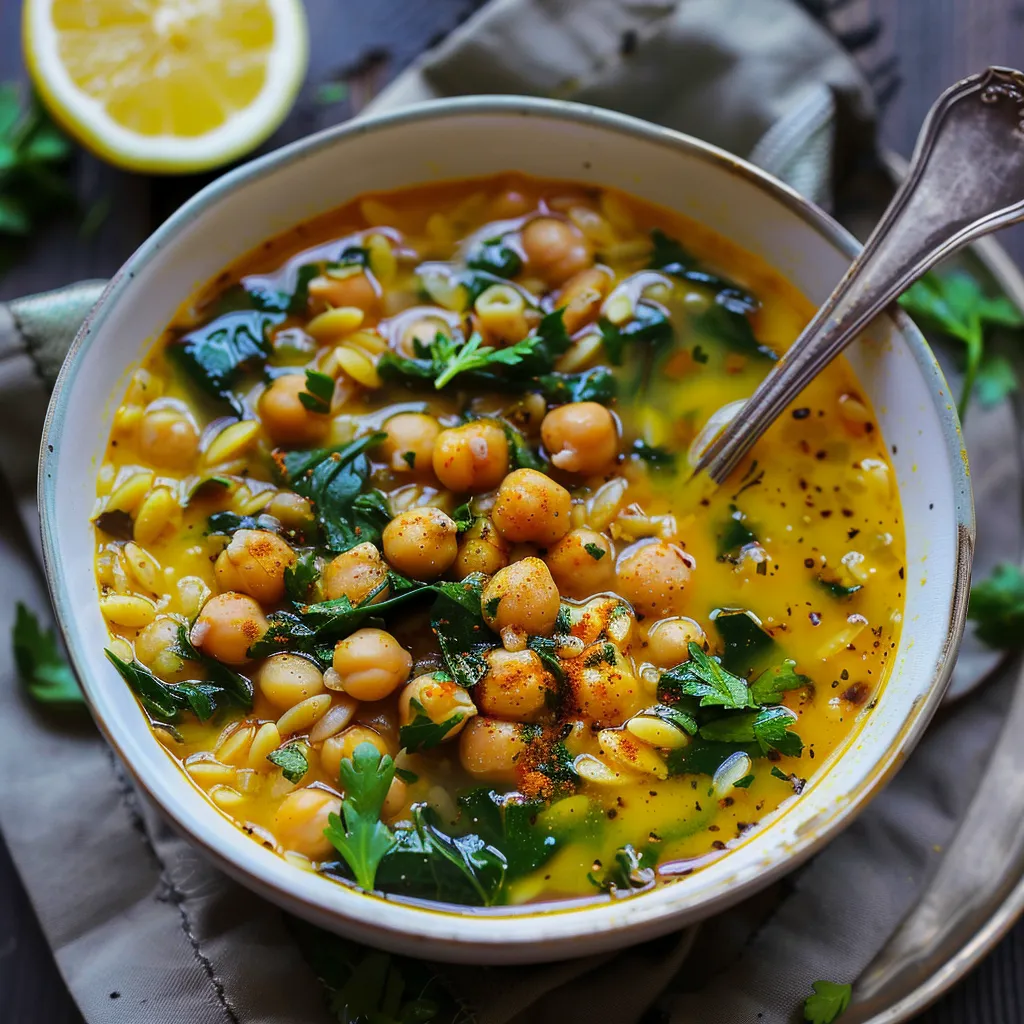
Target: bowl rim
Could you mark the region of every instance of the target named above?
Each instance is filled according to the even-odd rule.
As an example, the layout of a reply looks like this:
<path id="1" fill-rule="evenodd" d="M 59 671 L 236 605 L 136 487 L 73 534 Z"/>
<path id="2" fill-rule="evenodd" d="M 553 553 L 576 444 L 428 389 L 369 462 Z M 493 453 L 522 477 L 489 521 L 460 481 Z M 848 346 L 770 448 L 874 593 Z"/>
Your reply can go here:
<path id="1" fill-rule="evenodd" d="M 955 409 L 940 396 L 950 393 L 941 369 L 912 320 L 897 306 L 887 312 L 925 378 L 942 426 L 942 445 L 951 474 L 956 532 L 952 592 L 943 643 L 926 689 L 889 746 L 876 757 L 873 768 L 834 810 L 790 841 L 787 854 L 755 875 L 723 885 L 679 907 L 664 896 L 677 887 L 660 888 L 627 901 L 637 912 L 615 916 L 596 927 L 606 904 L 549 906 L 533 914 L 510 908 L 506 914 L 453 914 L 441 908 L 394 900 L 337 885 L 347 908 L 327 906 L 270 877 L 274 872 L 242 863 L 219 844 L 199 835 L 188 814 L 177 814 L 160 795 L 160 772 L 131 762 L 99 707 L 86 695 L 94 720 L 135 781 L 171 822 L 226 872 L 281 905 L 365 940 L 415 955 L 483 962 L 511 962 L 574 956 L 662 934 L 725 909 L 799 866 L 848 825 L 883 788 L 915 745 L 942 700 L 965 625 L 975 529 L 973 500 L 966 454 Z M 89 675 L 72 626 L 77 616 L 63 584 L 66 574 L 56 534 L 56 455 L 65 427 L 69 391 L 91 343 L 137 272 L 188 225 L 236 187 L 264 177 L 346 139 L 424 121 L 480 115 L 538 117 L 586 124 L 683 153 L 746 180 L 806 223 L 821 238 L 852 260 L 862 247 L 845 228 L 789 186 L 737 156 L 688 135 L 620 113 L 569 101 L 515 96 L 472 96 L 433 100 L 345 122 L 299 140 L 231 170 L 200 190 L 151 234 L 113 276 L 76 335 L 55 382 L 42 433 L 37 486 L 44 570 L 57 620 L 74 669 L 82 680 Z M 516 919 L 548 922 L 533 935 L 510 927 Z M 384 922 L 385 906 L 401 912 L 396 922 Z M 431 927 L 431 922 L 459 922 L 459 927 Z M 513 945 L 520 955 L 507 955 Z"/>

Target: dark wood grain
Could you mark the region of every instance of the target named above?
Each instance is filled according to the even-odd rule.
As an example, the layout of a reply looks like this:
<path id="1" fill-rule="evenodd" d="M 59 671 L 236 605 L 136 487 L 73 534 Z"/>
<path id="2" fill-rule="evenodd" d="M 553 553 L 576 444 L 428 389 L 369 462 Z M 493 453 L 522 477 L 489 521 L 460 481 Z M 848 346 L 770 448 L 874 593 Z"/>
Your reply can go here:
<path id="1" fill-rule="evenodd" d="M 925 112 L 936 95 L 953 80 L 992 64 L 1024 65 L 1024 2 L 1007 0 L 819 0 L 841 26 L 848 14 L 852 43 L 882 102 L 881 137 L 885 145 L 908 156 Z M 295 112 L 264 148 L 272 148 L 344 119 L 432 42 L 442 37 L 479 5 L 479 0 L 305 0 L 312 26 L 310 76 Z M 110 203 L 110 214 L 91 238 L 82 238 L 73 224 L 56 225 L 35 238 L 27 259 L 0 280 L 0 298 L 56 287 L 79 278 L 109 276 L 154 228 L 212 176 L 203 175 L 164 179 L 126 174 L 82 153 L 72 169 L 82 208 L 106 196 Z M 4 846 L 0 845 L 0 1024 L 74 1024 L 81 1020 L 63 985 Z M 1016 1024 L 1024 1020 L 1024 924 L 1015 929 L 974 973 L 919 1019 L 922 1024 Z M 20 2 L 0 0 L 0 80 L 24 79 L 20 48 Z M 343 80 L 349 89 L 349 100 L 328 107 L 313 102 L 317 84 Z M 1024 262 L 1024 227 L 1008 232 L 1003 240 L 1018 260 Z M 878 21 L 865 29 L 865 10 Z"/>

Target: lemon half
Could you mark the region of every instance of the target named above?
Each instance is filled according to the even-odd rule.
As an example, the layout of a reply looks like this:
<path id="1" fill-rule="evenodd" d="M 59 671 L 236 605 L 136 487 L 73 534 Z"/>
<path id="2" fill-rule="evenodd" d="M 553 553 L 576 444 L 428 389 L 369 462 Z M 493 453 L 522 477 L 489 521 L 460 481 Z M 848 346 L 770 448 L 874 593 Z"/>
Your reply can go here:
<path id="1" fill-rule="evenodd" d="M 240 157 L 268 137 L 286 116 L 302 83 L 306 69 L 308 45 L 305 15 L 300 0 L 26 0 L 23 21 L 25 58 L 38 91 L 58 122 L 84 145 L 116 165 L 139 171 L 184 172 L 206 169 Z"/>

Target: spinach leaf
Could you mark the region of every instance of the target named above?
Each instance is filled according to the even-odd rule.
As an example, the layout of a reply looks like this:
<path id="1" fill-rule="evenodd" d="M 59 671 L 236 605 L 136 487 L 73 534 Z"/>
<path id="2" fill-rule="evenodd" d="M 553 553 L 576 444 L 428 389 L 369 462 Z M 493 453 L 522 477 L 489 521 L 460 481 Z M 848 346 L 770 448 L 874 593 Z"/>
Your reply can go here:
<path id="1" fill-rule="evenodd" d="M 846 600 L 862 589 L 862 583 L 844 583 L 838 575 L 823 572 L 816 577 L 816 581 L 825 591 L 838 600 Z"/>
<path id="2" fill-rule="evenodd" d="M 286 567 L 284 574 L 284 580 L 286 595 L 290 601 L 296 604 L 303 604 L 307 601 L 310 591 L 320 576 L 315 550 L 310 549 L 300 554 L 293 565 Z"/>
<path id="3" fill-rule="evenodd" d="M 473 248 L 466 261 L 470 269 L 487 272 L 505 279 L 514 278 L 522 269 L 522 260 L 516 250 L 505 244 L 503 237 L 497 237 L 481 242 Z"/>
<path id="4" fill-rule="evenodd" d="M 505 420 L 501 420 L 501 425 L 506 435 L 512 463 L 515 468 L 527 468 L 542 472 L 546 472 L 547 464 L 526 440 L 522 433 Z"/>
<path id="5" fill-rule="evenodd" d="M 604 318 L 599 319 L 598 326 L 609 361 L 615 365 L 622 365 L 625 348 L 628 344 L 639 343 L 648 345 L 655 349 L 671 344 L 674 337 L 674 330 L 671 321 L 660 307 L 642 298 L 636 305 L 632 319 L 621 325 L 616 325 Z"/>
<path id="6" fill-rule="evenodd" d="M 271 532 L 279 532 L 280 523 L 272 517 L 266 515 L 252 516 L 245 516 L 229 511 L 221 511 L 208 516 L 206 534 L 229 536 L 240 530 L 263 530 Z"/>
<path id="7" fill-rule="evenodd" d="M 716 659 L 709 657 L 698 644 L 692 642 L 688 643 L 689 660 L 662 673 L 659 683 L 659 699 L 667 704 L 681 696 L 698 697 L 701 707 L 718 706 L 729 709 L 741 709 L 755 706 L 751 699 L 746 681 L 730 672 Z"/>
<path id="8" fill-rule="evenodd" d="M 36 615 L 19 600 L 16 605 L 16 617 L 12 632 L 14 657 L 20 678 L 31 698 L 42 704 L 67 706 L 84 704 L 84 698 L 71 667 L 61 653 L 53 630 L 43 630 Z"/>
<path id="9" fill-rule="evenodd" d="M 274 751 L 267 755 L 267 760 L 281 768 L 284 777 L 288 782 L 296 783 L 300 781 L 309 769 L 308 761 L 304 747 L 298 743 L 290 743 L 285 746 Z"/>
<path id="10" fill-rule="evenodd" d="M 502 854 L 507 866 L 507 878 L 511 880 L 530 873 L 553 856 L 559 845 L 557 837 L 537 821 L 537 815 L 544 806 L 543 801 L 526 801 L 514 794 L 503 795 L 483 787 L 472 790 L 459 798 L 459 803 L 468 826 L 493 848 Z"/>
<path id="11" fill-rule="evenodd" d="M 693 316 L 692 323 L 693 329 L 702 335 L 722 343 L 728 350 L 747 357 L 775 360 L 777 356 L 771 348 L 758 342 L 755 335 L 747 313 L 730 304 L 729 300 L 721 301 L 723 292 L 705 311 Z"/>
<path id="12" fill-rule="evenodd" d="M 109 536 L 117 539 L 130 540 L 134 539 L 134 522 L 129 512 L 118 509 L 102 512 L 93 519 L 94 525 Z"/>
<path id="13" fill-rule="evenodd" d="M 212 716 L 216 706 L 214 701 L 219 691 L 215 686 L 205 683 L 182 683 L 173 685 L 163 682 L 138 662 L 125 662 L 107 648 L 106 656 L 135 694 L 152 719 L 162 722 L 170 723 L 177 720 L 181 711 L 192 711 L 202 722 Z"/>
<path id="14" fill-rule="evenodd" d="M 225 315 L 200 328 L 172 341 L 167 348 L 168 354 L 182 369 L 190 381 L 203 393 L 213 399 L 226 404 L 240 417 L 244 415 L 244 407 L 232 389 L 245 373 L 261 369 L 272 351 L 267 337 L 269 328 L 285 319 L 283 314 L 254 311 L 243 311 Z"/>
<path id="15" fill-rule="evenodd" d="M 750 612 L 743 609 L 716 609 L 711 616 L 715 626 L 723 641 L 722 663 L 732 672 L 745 673 L 763 662 L 774 649 L 776 643 Z"/>
<path id="16" fill-rule="evenodd" d="M 173 649 L 183 659 L 195 662 L 203 666 L 208 676 L 207 685 L 214 687 L 217 694 L 223 695 L 223 699 L 246 710 L 251 710 L 253 698 L 253 684 L 249 679 L 218 660 L 203 653 L 193 646 L 190 640 L 188 628 L 183 624 L 179 624 L 177 639 Z"/>
<path id="17" fill-rule="evenodd" d="M 685 747 L 670 751 L 666 757 L 666 762 L 671 776 L 685 774 L 713 776 L 724 762 L 735 753 L 743 752 L 753 759 L 762 756 L 761 748 L 754 742 L 746 745 L 729 742 L 710 741 L 698 738 Z"/>
<path id="18" fill-rule="evenodd" d="M 597 367 L 578 373 L 550 373 L 541 375 L 537 382 L 543 395 L 548 402 L 553 404 L 592 401 L 607 405 L 615 399 L 617 392 L 617 382 L 612 372 L 605 367 Z"/>
<path id="19" fill-rule="evenodd" d="M 709 271 L 701 265 L 700 261 L 676 240 L 659 229 L 651 231 L 652 249 L 648 265 L 650 269 L 660 270 L 672 276 L 690 281 L 727 294 L 729 301 L 737 306 L 742 305 L 747 313 L 756 310 L 760 304 L 756 297 L 727 278 Z"/>
<path id="20" fill-rule="evenodd" d="M 413 753 L 438 746 L 453 728 L 460 724 L 465 717 L 463 713 L 457 712 L 441 723 L 435 723 L 427 715 L 421 703 L 414 698 L 409 703 L 414 716 L 410 724 L 402 726 L 399 731 L 400 744 L 409 752 Z"/>
<path id="21" fill-rule="evenodd" d="M 600 891 L 614 896 L 625 895 L 648 889 L 655 884 L 656 878 L 654 867 L 656 856 L 649 846 L 638 852 L 630 843 L 616 850 L 613 860 L 600 878 L 592 872 L 588 873 L 588 878 Z"/>
<path id="22" fill-rule="evenodd" d="M 483 620 L 481 597 L 485 576 L 476 572 L 457 583 L 441 582 L 433 586 L 437 596 L 432 610 L 431 621 L 447 670 L 457 684 L 467 689 L 476 685 L 489 669 L 483 652 L 495 645 L 495 636 Z"/>
<path id="23" fill-rule="evenodd" d="M 501 852 L 476 835 L 449 836 L 438 827 L 435 816 L 425 806 L 417 805 L 412 810 L 413 828 L 396 830 L 394 846 L 380 863 L 377 878 L 380 887 L 386 891 L 453 903 L 484 906 L 494 905 L 501 898 L 505 877 L 505 862 Z"/>
<path id="24" fill-rule="evenodd" d="M 650 444 L 642 439 L 638 439 L 633 442 L 630 450 L 632 454 L 646 462 L 652 469 L 674 472 L 676 468 L 677 458 L 676 454 L 663 446 Z"/>
<path id="25" fill-rule="evenodd" d="M 303 407 L 312 412 L 324 415 L 329 414 L 335 390 L 335 380 L 329 375 L 313 369 L 306 369 L 305 373 L 306 385 L 306 390 L 299 393 L 298 398 Z"/>
<path id="26" fill-rule="evenodd" d="M 383 529 L 391 519 L 384 495 L 377 491 L 363 492 L 372 467 L 366 452 L 380 444 L 386 437 L 386 433 L 379 432 L 362 437 L 336 449 L 319 449 L 307 452 L 289 452 L 277 459 L 284 481 L 297 493 L 313 502 L 325 544 L 331 551 L 342 552 L 366 541 L 379 542 Z"/>
<path id="27" fill-rule="evenodd" d="M 758 539 L 756 535 L 747 524 L 747 516 L 734 505 L 730 505 L 730 516 L 720 528 L 718 532 L 718 561 L 738 562 L 741 556 L 743 548 L 749 544 L 757 543 Z"/>
<path id="28" fill-rule="evenodd" d="M 374 890 L 376 872 L 382 860 L 395 845 L 395 836 L 380 819 L 381 810 L 395 773 L 395 763 L 389 755 L 382 755 L 371 743 L 361 743 L 355 749 L 351 758 L 342 759 L 340 771 L 341 788 L 345 794 L 339 815 L 331 814 L 324 834 L 352 870 L 358 885 L 366 891 Z"/>

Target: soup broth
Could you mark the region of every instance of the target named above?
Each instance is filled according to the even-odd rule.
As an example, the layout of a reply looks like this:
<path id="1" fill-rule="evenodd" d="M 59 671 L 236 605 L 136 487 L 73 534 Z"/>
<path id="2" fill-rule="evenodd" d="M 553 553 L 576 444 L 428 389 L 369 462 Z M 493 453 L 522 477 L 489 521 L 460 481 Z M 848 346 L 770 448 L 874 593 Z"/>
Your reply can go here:
<path id="1" fill-rule="evenodd" d="M 112 665 L 132 688 L 166 751 L 224 816 L 298 867 L 394 896 L 476 906 L 625 897 L 688 875 L 785 809 L 874 705 L 897 643 L 903 600 L 903 532 L 894 476 L 871 406 L 844 360 L 829 365 L 718 489 L 690 480 L 691 458 L 796 337 L 813 310 L 776 271 L 698 224 L 615 191 L 509 175 L 369 196 L 266 243 L 189 300 L 134 374 L 115 417 L 96 492 L 96 570 Z"/>

